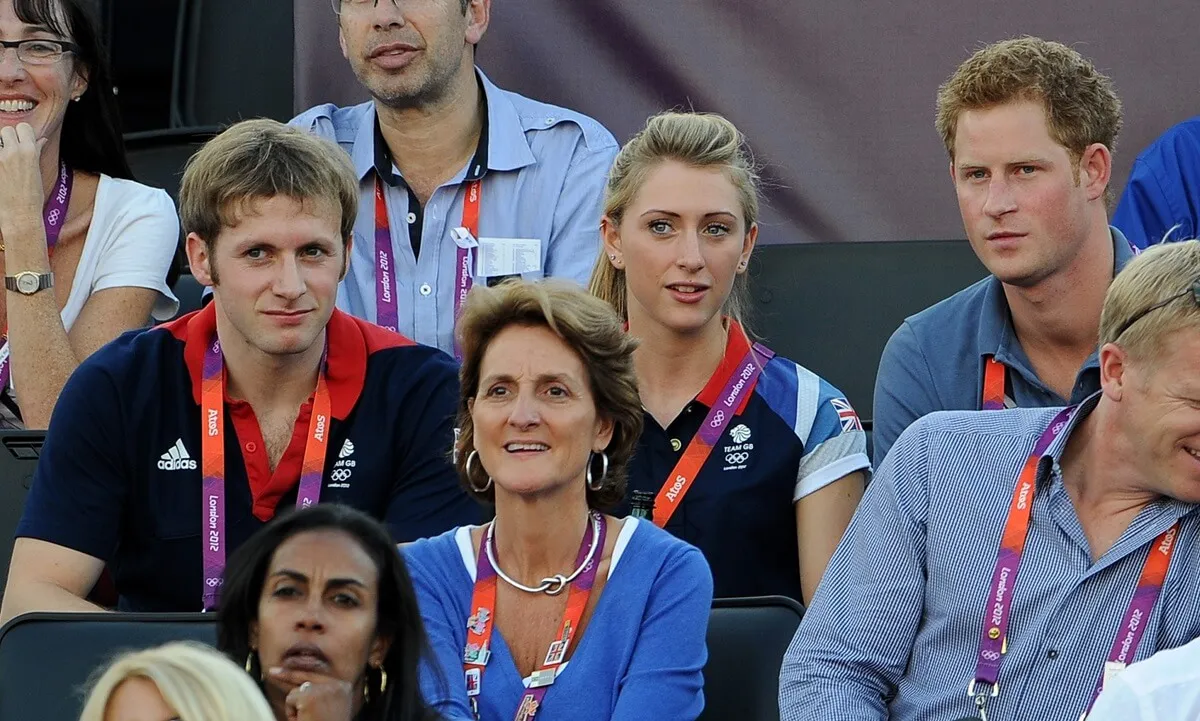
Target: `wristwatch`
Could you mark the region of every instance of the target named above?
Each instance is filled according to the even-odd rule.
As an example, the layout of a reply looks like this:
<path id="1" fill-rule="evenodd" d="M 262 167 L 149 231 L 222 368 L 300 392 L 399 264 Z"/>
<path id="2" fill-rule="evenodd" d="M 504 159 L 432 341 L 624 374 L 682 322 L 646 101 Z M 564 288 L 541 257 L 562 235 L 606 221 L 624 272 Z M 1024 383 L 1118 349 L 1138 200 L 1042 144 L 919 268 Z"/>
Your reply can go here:
<path id="1" fill-rule="evenodd" d="M 5 276 L 5 288 L 26 295 L 33 295 L 42 290 L 53 288 L 53 273 L 39 274 L 28 270 L 17 274 Z"/>

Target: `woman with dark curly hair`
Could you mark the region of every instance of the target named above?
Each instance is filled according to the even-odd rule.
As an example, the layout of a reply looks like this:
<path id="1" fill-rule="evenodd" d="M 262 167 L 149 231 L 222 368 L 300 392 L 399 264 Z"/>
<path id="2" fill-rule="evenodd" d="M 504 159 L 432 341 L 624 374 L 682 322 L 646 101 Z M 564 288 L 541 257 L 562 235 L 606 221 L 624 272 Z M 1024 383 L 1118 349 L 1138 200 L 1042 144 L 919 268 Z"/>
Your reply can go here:
<path id="1" fill-rule="evenodd" d="M 601 512 L 622 500 L 626 468 L 641 431 L 642 414 L 632 362 L 633 343 L 610 306 L 562 280 L 531 283 L 512 280 L 494 288 L 476 287 L 466 299 L 458 328 L 463 356 L 456 465 L 468 491 L 495 509 L 495 519 L 483 527 L 464 527 L 405 548 L 436 662 L 421 675 L 426 695 L 444 715 L 490 721 L 529 721 L 535 717 L 579 721 L 691 721 L 701 712 L 706 630 L 713 585 L 707 564 L 697 549 L 636 518 L 617 519 Z M 440 690 L 439 675 L 459 680 Z"/>

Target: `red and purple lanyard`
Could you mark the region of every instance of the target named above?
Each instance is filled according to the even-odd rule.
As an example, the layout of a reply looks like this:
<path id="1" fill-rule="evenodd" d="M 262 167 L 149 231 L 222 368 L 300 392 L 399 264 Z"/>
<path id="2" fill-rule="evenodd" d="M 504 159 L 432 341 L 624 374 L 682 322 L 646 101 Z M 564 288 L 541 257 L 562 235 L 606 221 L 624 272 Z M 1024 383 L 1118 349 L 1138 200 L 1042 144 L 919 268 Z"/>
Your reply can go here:
<path id="1" fill-rule="evenodd" d="M 1007 633 L 1015 584 L 1029 529 L 1040 461 L 1051 444 L 1067 427 L 1076 407 L 1072 406 L 1059 411 L 1039 439 L 1018 477 L 996 562 L 981 634 L 976 671 L 968 689 L 968 695 L 974 699 L 982 721 L 987 721 L 986 706 L 989 695 L 994 698 L 999 693 L 998 676 L 1002 659 L 1007 650 Z M 1165 579 L 1179 526 L 1178 521 L 1153 542 L 1118 635 L 1113 644 L 1106 667 L 1123 668 L 1135 653 Z M 1103 687 L 1103 674 L 1088 706 L 1088 712 Z"/>
<path id="2" fill-rule="evenodd" d="M 1005 397 L 1006 375 L 1006 367 L 990 355 L 986 357 L 984 379 L 982 394 L 982 410 L 1002 410 L 1006 409 Z"/>
<path id="3" fill-rule="evenodd" d="M 398 331 L 399 323 L 395 276 L 395 265 L 392 253 L 392 240 L 383 184 L 376 176 L 375 189 L 375 243 L 377 307 L 377 324 L 392 331 Z M 468 249 L 460 246 L 455 251 L 456 285 L 454 299 L 454 319 L 458 318 L 467 294 L 472 287 L 471 254 Z M 462 224 L 474 237 L 478 238 L 481 197 L 481 180 L 472 180 L 466 184 L 463 208 Z M 461 355 L 456 347 L 455 356 L 461 361 Z"/>
<path id="4" fill-rule="evenodd" d="M 48 254 L 52 256 L 65 222 L 73 185 L 73 174 L 64 163 L 60 162 L 58 179 L 51 195 L 44 208 L 44 223 Z M 6 329 L 0 340 L 0 393 L 8 387 L 11 370 L 11 360 Z"/>
<path id="5" fill-rule="evenodd" d="M 736 366 L 731 367 L 723 380 L 723 388 L 717 402 L 713 404 L 698 430 L 657 495 L 654 507 L 653 522 L 663 528 L 678 508 L 727 427 L 732 421 L 744 398 L 752 391 L 763 368 L 775 355 L 772 350 L 756 342 Z"/>
<path id="6" fill-rule="evenodd" d="M 211 612 L 218 607 L 227 554 L 225 528 L 225 493 L 224 366 L 220 343 L 214 332 L 204 356 L 201 392 L 201 404 L 203 497 L 202 522 L 204 588 L 202 610 Z M 326 379 L 326 353 L 323 352 L 314 396 L 304 457 L 299 481 L 296 508 L 305 508 L 318 502 L 321 493 L 323 469 L 331 423 L 331 400 Z"/>
<path id="7" fill-rule="evenodd" d="M 598 524 L 599 530 L 595 541 L 600 551 L 570 585 L 562 625 L 555 641 L 551 643 L 543 662 L 533 674 L 517 708 L 515 721 L 533 721 L 549 688 L 554 682 L 578 630 L 592 590 L 606 539 L 606 521 L 593 510 L 576 559 L 576 567 L 587 559 L 592 550 L 592 524 Z M 474 613 L 467 619 L 467 633 L 463 664 L 467 694 L 476 720 L 480 718 L 477 698 L 481 693 L 483 675 L 491 655 L 491 640 L 494 628 L 498 575 L 488 559 L 486 531 L 480 538 L 475 583 L 470 606 Z"/>

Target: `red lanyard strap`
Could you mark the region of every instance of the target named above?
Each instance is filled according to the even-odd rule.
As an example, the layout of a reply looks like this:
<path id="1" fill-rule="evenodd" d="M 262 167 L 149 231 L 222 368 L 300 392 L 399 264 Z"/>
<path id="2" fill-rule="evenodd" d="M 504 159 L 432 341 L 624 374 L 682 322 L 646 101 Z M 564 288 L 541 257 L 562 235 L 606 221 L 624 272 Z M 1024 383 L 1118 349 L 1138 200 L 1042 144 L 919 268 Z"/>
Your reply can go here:
<path id="1" fill-rule="evenodd" d="M 1007 407 L 1005 401 L 1006 367 L 990 356 L 986 356 L 981 406 L 983 410 L 1003 410 Z"/>
<path id="2" fill-rule="evenodd" d="M 475 611 L 467 620 L 467 639 L 464 651 L 464 671 L 467 694 L 476 720 L 480 718 L 477 699 L 481 691 L 483 674 L 491 655 L 491 640 L 494 628 L 498 575 L 488 559 L 485 532 L 481 537 L 478 553 L 475 583 L 470 608 Z M 540 709 L 544 697 L 553 683 L 578 630 L 596 578 L 600 555 L 597 555 L 570 585 L 562 624 L 555 640 L 550 645 L 543 662 L 535 672 L 518 706 L 514 721 L 532 721 Z M 576 567 L 585 562 L 592 550 L 593 527 L 599 528 L 595 540 L 601 555 L 606 541 L 607 525 L 602 516 L 594 511 L 589 514 L 590 523 L 584 534 L 576 561 Z"/>
<path id="3" fill-rule="evenodd" d="M 73 186 L 73 173 L 64 162 L 60 161 L 58 178 L 50 197 L 44 207 L 43 216 L 48 255 L 52 257 L 66 218 Z M 11 372 L 10 353 L 7 335 L 7 323 L 5 323 L 6 330 L 0 338 L 0 392 L 7 388 Z"/>
<path id="4" fill-rule="evenodd" d="M 224 368 L 220 342 L 214 333 L 204 356 L 201 396 L 203 507 L 202 533 L 204 577 L 203 611 L 212 611 L 218 606 L 226 558 L 225 511 Z M 309 426 L 296 503 L 299 509 L 318 503 L 321 490 L 324 462 L 328 445 L 331 417 L 331 401 L 326 379 L 326 351 L 322 355 Z"/>
<path id="5" fill-rule="evenodd" d="M 1039 438 L 1018 477 L 997 558 L 982 626 L 976 670 L 967 692 L 974 698 L 982 718 L 986 718 L 985 709 L 988 695 L 995 697 L 999 693 L 998 676 L 1002 659 L 1007 650 L 1007 635 L 1014 589 L 1029 529 L 1040 461 L 1052 443 L 1065 430 L 1076 407 L 1072 406 L 1059 411 Z M 1119 636 L 1110 655 L 1109 662 L 1125 664 L 1135 651 L 1146 626 L 1146 620 L 1156 602 L 1166 574 L 1178 529 L 1177 523 L 1156 539 L 1144 567 Z"/>
<path id="6" fill-rule="evenodd" d="M 775 354 L 763 345 L 755 343 L 736 366 L 731 367 L 723 381 L 723 388 L 717 402 L 713 404 L 701 425 L 658 493 L 654 507 L 654 523 L 661 528 L 665 526 L 680 505 L 710 455 L 715 445 L 733 419 L 744 397 L 751 392 L 763 368 Z"/>
<path id="7" fill-rule="evenodd" d="M 392 331 L 399 329 L 398 304 L 396 296 L 395 265 L 392 253 L 392 240 L 383 184 L 377 175 L 375 185 L 375 267 L 377 311 L 377 324 Z M 459 317 L 462 305 L 473 284 L 471 262 L 472 255 L 468 249 L 460 246 L 456 250 L 455 266 L 456 284 L 454 299 L 454 320 Z M 462 224 L 474 237 L 478 239 L 482 184 L 477 178 L 466 184 L 463 206 Z M 461 362 L 461 355 L 456 344 L 455 355 Z"/>

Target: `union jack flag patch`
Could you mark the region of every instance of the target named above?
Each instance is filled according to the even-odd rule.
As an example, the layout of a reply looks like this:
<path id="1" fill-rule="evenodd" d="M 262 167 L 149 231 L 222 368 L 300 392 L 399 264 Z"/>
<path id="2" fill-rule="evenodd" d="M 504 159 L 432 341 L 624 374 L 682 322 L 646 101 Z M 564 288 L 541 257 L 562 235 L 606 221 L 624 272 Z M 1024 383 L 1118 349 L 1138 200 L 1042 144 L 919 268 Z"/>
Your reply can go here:
<path id="1" fill-rule="evenodd" d="M 836 411 L 840 420 L 843 433 L 854 431 L 863 431 L 864 429 L 858 416 L 848 401 L 840 398 L 833 398 L 831 403 Z"/>

